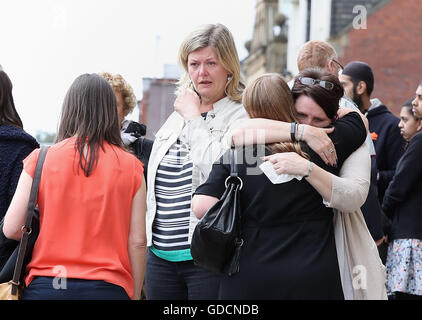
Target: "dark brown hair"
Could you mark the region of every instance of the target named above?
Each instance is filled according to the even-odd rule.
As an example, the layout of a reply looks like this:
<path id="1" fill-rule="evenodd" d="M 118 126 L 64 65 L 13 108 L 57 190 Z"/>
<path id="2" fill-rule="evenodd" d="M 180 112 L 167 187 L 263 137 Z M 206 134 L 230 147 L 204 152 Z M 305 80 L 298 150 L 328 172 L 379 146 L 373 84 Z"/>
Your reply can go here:
<path id="1" fill-rule="evenodd" d="M 311 69 L 306 69 L 299 73 L 295 79 L 293 88 L 292 89 L 292 95 L 295 102 L 301 95 L 305 95 L 314 100 L 324 111 L 328 118 L 334 121 L 339 107 L 339 103 L 344 94 L 344 90 L 337 77 L 330 73 L 317 68 L 309 68 Z M 300 77 L 308 77 L 317 80 L 326 81 L 331 83 L 335 86 L 329 90 L 317 84 L 315 85 L 305 85 L 300 82 Z"/>
<path id="2" fill-rule="evenodd" d="M 413 103 L 414 98 L 412 98 L 408 100 L 402 105 L 401 109 L 402 108 L 406 108 L 406 109 L 410 116 L 411 115 L 415 120 L 419 120 L 419 118 L 415 116 L 414 112 L 413 111 L 413 106 L 412 101 Z"/>
<path id="3" fill-rule="evenodd" d="M 0 70 L 0 125 L 6 124 L 15 126 L 23 129 L 23 125 L 20 117 L 19 116 L 15 107 L 14 100 L 12 94 L 12 88 L 13 88 L 11 80 L 5 72 Z"/>
<path id="4" fill-rule="evenodd" d="M 69 89 L 64 100 L 57 139 L 58 142 L 70 137 L 76 136 L 76 143 L 75 148 L 79 154 L 79 165 L 84 172 L 85 176 L 89 176 L 96 167 L 98 160 L 98 152 L 100 147 L 104 150 L 103 143 L 105 141 L 113 145 L 123 148 L 123 144 L 121 139 L 118 121 L 117 106 L 116 98 L 113 90 L 106 80 L 96 74 L 85 74 L 78 77 L 73 83 Z"/>

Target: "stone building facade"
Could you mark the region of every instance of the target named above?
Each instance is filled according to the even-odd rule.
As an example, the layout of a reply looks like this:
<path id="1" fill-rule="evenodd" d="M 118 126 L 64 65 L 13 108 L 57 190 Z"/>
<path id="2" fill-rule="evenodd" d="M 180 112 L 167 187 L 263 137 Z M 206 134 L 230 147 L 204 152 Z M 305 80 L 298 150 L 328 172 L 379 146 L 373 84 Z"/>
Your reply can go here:
<path id="1" fill-rule="evenodd" d="M 256 9 L 256 15 L 254 27 L 253 38 L 245 44 L 250 55 L 241 62 L 242 72 L 247 81 L 263 73 L 272 72 L 283 73 L 286 69 L 287 37 L 285 26 L 286 17 L 278 11 L 278 0 L 257 0 Z"/>

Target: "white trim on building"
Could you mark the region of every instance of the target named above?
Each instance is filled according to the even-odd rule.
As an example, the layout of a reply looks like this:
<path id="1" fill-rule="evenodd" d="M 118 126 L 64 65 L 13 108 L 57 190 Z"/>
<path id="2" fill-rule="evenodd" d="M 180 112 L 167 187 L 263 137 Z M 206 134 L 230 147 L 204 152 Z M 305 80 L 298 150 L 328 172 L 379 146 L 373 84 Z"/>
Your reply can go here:
<path id="1" fill-rule="evenodd" d="M 310 27 L 310 38 L 307 40 L 307 32 L 308 28 L 307 24 L 308 18 L 308 0 L 287 0 L 289 7 L 284 6 L 287 10 L 283 10 L 283 5 L 279 5 L 279 10 L 288 17 L 288 34 L 287 57 L 287 70 L 291 72 L 293 76 L 298 73 L 297 64 L 297 56 L 302 45 L 309 40 L 321 40 L 325 41 L 330 37 L 331 14 L 332 0 L 311 0 Z"/>

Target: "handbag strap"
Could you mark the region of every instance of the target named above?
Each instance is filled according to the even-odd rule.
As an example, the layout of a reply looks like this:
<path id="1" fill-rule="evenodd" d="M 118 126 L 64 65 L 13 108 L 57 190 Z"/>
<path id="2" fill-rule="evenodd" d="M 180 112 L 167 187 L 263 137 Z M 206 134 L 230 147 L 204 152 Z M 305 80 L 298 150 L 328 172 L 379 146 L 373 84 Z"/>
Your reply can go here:
<path id="1" fill-rule="evenodd" d="M 235 148 L 231 148 L 230 151 L 231 169 L 230 176 L 233 177 L 238 177 L 237 164 L 237 153 Z"/>
<path id="2" fill-rule="evenodd" d="M 12 281 L 12 294 L 17 295 L 18 289 L 20 284 L 19 282 L 21 275 L 23 267 L 24 260 L 27 247 L 29 236 L 32 231 L 31 227 L 34 214 L 35 206 L 37 198 L 39 185 L 42 169 L 47 151 L 49 147 L 47 146 L 42 146 L 37 162 L 33 182 L 31 188 L 29 201 L 28 204 L 26 220 L 24 225 L 22 228 L 22 237 L 20 242 L 17 260 Z"/>
<path id="3" fill-rule="evenodd" d="M 240 191 L 243 187 L 243 183 L 242 179 L 238 176 L 237 159 L 237 152 L 235 148 L 233 146 L 230 150 L 230 176 L 227 177 L 225 181 L 225 185 L 227 189 L 228 185 L 228 182 L 231 181 L 237 180 L 238 181 L 237 184 L 240 184 L 239 189 Z"/>
<path id="4" fill-rule="evenodd" d="M 233 254 L 233 258 L 232 258 L 227 271 L 229 276 L 233 275 L 239 271 L 239 267 L 240 251 L 243 244 L 242 232 L 241 227 L 241 211 L 239 205 L 241 204 L 235 201 L 233 205 L 236 209 L 237 217 L 235 221 L 237 225 L 237 232 L 235 240 L 235 249 Z M 228 186 L 227 181 L 232 179 L 232 181 L 236 180 L 239 182 L 232 183 L 236 185 L 233 190 L 237 194 L 243 187 L 243 183 L 242 179 L 238 176 L 237 159 L 237 153 L 236 149 L 232 147 L 230 154 L 230 165 L 231 167 L 230 172 L 230 176 L 226 180 L 226 189 Z"/>

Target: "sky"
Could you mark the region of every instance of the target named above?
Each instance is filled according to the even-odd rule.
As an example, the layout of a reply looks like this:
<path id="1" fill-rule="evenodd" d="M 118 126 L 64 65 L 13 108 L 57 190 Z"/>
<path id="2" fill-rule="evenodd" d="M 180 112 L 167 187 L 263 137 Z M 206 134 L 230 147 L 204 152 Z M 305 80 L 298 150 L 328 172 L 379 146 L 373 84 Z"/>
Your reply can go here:
<path id="1" fill-rule="evenodd" d="M 138 100 L 142 98 L 142 77 L 162 77 L 164 64 L 176 64 L 179 47 L 185 36 L 198 26 L 208 23 L 221 23 L 227 26 L 232 33 L 235 40 L 240 59 L 244 59 L 247 55 L 244 43 L 252 38 L 255 15 L 255 0 L 73 0 L 0 0 L 0 64 L 12 80 L 15 104 L 27 132 L 35 136 L 37 131 L 56 132 L 63 100 L 69 87 L 76 77 L 84 73 L 108 72 L 121 74 L 132 87 Z M 129 117 L 136 118 L 135 112 Z"/>

